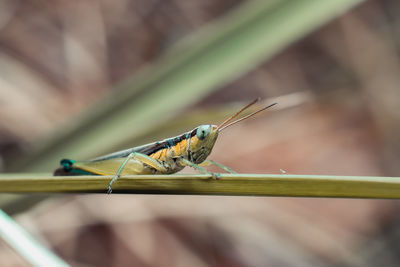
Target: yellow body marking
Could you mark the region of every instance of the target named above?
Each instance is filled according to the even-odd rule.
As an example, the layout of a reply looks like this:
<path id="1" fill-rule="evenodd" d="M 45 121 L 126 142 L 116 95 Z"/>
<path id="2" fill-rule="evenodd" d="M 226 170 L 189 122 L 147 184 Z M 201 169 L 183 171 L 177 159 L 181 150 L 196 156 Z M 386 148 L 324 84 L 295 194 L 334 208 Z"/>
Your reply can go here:
<path id="1" fill-rule="evenodd" d="M 193 136 L 190 141 L 190 147 L 191 151 L 193 151 L 198 150 L 201 146 L 202 142 L 199 142 L 199 140 L 197 136 Z"/>
<path id="2" fill-rule="evenodd" d="M 180 156 L 181 154 L 181 144 L 180 143 L 182 142 L 177 143 L 174 147 L 175 153 L 176 156 Z"/>
<path id="3" fill-rule="evenodd" d="M 161 155 L 161 150 L 157 151 L 156 153 L 154 153 L 151 155 L 149 156 L 157 160 L 159 160 Z"/>
<path id="4" fill-rule="evenodd" d="M 165 148 L 161 150 L 161 153 L 160 160 L 165 161 L 167 156 L 167 149 Z"/>

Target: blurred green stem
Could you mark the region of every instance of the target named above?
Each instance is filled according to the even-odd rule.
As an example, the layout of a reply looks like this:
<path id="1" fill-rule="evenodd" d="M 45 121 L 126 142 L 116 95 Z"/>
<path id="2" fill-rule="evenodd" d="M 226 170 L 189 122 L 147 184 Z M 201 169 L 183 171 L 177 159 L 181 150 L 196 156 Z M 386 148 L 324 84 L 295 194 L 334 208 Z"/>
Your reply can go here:
<path id="1" fill-rule="evenodd" d="M 24 257 L 31 265 L 36 266 L 66 267 L 70 265 L 65 262 L 48 249 L 44 247 L 38 242 L 24 229 L 20 226 L 9 216 L 4 212 L 0 209 L 0 235 L 4 240 Z"/>

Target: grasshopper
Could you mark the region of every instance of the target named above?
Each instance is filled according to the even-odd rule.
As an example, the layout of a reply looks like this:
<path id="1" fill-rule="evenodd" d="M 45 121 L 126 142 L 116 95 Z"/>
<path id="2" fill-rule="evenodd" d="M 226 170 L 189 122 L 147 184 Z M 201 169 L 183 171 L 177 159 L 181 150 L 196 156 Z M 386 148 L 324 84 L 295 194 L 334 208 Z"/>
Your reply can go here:
<path id="1" fill-rule="evenodd" d="M 54 171 L 54 175 L 114 175 L 108 186 L 108 193 L 112 193 L 112 185 L 121 175 L 146 174 L 170 174 L 175 173 L 181 170 L 186 166 L 192 167 L 203 173 L 210 174 L 213 178 L 218 179 L 222 178 L 220 174 L 210 172 L 204 168 L 206 166 L 215 165 L 231 173 L 236 173 L 235 171 L 215 161 L 206 159 L 210 154 L 220 132 L 230 126 L 253 116 L 258 113 L 271 107 L 278 103 L 274 103 L 239 119 L 235 120 L 241 113 L 261 99 L 257 98 L 230 117 L 218 126 L 209 124 L 201 125 L 190 131 L 178 136 L 132 148 L 116 152 L 87 161 L 77 161 L 69 159 L 62 159 L 60 163 L 61 167 Z"/>

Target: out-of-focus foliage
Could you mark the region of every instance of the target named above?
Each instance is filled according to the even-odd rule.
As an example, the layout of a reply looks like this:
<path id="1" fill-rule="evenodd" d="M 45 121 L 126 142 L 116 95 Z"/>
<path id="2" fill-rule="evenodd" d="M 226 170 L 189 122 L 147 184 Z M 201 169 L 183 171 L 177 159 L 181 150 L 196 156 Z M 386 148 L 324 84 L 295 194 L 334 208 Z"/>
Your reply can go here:
<path id="1" fill-rule="evenodd" d="M 4 211 L 0 210 L 0 237 L 5 239 L 9 245 L 19 253 L 24 256 L 27 261 L 34 266 L 44 266 L 65 267 L 70 266 L 65 262 L 56 256 L 52 251 L 48 249 L 43 246 L 33 238 L 7 214 Z"/>
<path id="2" fill-rule="evenodd" d="M 80 118 L 76 118 L 70 126 L 54 135 L 53 140 L 35 144 L 30 148 L 32 152 L 26 163 L 22 160 L 12 160 L 13 164 L 7 164 L 7 170 L 17 170 L 42 171 L 51 169 L 55 163 L 54 159 L 65 157 L 92 158 L 111 151 L 128 143 L 132 146 L 132 139 L 145 133 L 150 129 L 156 128 L 159 123 L 169 119 L 179 111 L 202 98 L 263 62 L 312 30 L 359 2 L 359 0 L 343 0 L 326 3 L 309 0 L 301 0 L 294 2 L 286 0 L 276 0 L 272 1 L 251 1 L 243 3 L 220 19 L 213 22 L 175 45 L 147 67 L 120 83 L 116 91 L 95 102 L 95 106 L 89 109 Z"/>

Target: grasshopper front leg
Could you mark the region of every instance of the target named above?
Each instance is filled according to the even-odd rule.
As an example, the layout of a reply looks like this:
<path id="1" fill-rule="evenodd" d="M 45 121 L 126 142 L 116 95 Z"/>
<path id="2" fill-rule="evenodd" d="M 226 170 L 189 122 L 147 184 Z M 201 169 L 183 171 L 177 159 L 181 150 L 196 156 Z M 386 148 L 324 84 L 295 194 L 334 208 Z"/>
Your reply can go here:
<path id="1" fill-rule="evenodd" d="M 204 167 L 208 166 L 215 165 L 228 172 L 233 174 L 237 174 L 237 172 L 230 168 L 220 163 L 213 160 L 206 160 L 201 163 L 198 165 Z"/>
<path id="2" fill-rule="evenodd" d="M 146 164 L 161 172 L 166 172 L 167 168 L 161 164 L 161 163 L 145 154 L 135 152 L 131 152 L 126 158 L 118 170 L 115 175 L 109 183 L 107 192 L 109 195 L 112 191 L 112 185 L 120 176 L 124 168 L 128 162 L 130 160 L 134 158 L 145 164 Z"/>
<path id="3" fill-rule="evenodd" d="M 212 177 L 213 178 L 218 180 L 221 179 L 221 174 L 212 172 L 210 172 L 206 169 L 184 158 L 180 158 L 180 164 L 183 166 L 189 166 L 194 168 L 198 170 L 203 173 L 211 175 Z"/>

